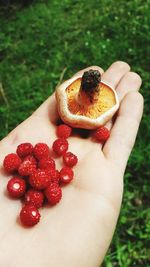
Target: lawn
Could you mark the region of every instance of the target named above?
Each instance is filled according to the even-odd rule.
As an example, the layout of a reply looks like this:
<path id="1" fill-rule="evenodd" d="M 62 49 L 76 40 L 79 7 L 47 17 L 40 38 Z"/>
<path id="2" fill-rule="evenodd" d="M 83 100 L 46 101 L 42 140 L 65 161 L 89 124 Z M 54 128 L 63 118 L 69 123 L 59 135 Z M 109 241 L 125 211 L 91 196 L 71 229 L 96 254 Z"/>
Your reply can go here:
<path id="1" fill-rule="evenodd" d="M 137 72 L 141 75 L 143 82 L 141 91 L 145 99 L 145 109 L 136 144 L 129 161 L 125 177 L 125 190 L 121 214 L 119 219 L 118 226 L 111 245 L 104 262 L 103 267 L 110 267 L 114 266 L 125 267 L 150 267 L 150 261 L 150 171 L 149 165 L 150 159 L 150 118 L 149 114 L 150 88 L 149 68 L 150 48 L 150 30 L 149 23 L 150 19 L 149 4 L 149 0 L 134 0 L 130 1 L 118 0 L 104 0 L 100 1 L 96 0 L 84 0 L 80 1 L 76 0 L 52 0 L 42 1 L 38 0 L 33 2 L 28 7 L 22 7 L 18 2 L 12 1 L 8 6 L 1 3 L 6 1 L 0 1 L 0 119 L 0 138 L 2 138 L 11 130 L 27 117 L 54 91 L 55 87 L 61 78 L 65 79 L 69 77 L 78 70 L 90 65 L 99 65 L 106 69 L 113 61 L 120 60 L 126 61 L 132 66 L 132 70 Z"/>

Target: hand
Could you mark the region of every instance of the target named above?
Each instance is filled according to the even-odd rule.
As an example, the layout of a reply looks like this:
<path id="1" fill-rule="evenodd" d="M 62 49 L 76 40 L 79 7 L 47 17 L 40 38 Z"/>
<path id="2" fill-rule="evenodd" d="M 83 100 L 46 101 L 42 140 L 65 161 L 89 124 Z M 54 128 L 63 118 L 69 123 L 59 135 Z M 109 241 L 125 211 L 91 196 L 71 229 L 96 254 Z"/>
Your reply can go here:
<path id="1" fill-rule="evenodd" d="M 91 138 L 84 139 L 78 136 L 73 136 L 69 138 L 70 150 L 78 156 L 79 162 L 75 169 L 75 178 L 72 183 L 63 188 L 63 199 L 59 204 L 52 208 L 45 208 L 41 210 L 41 220 L 38 225 L 30 229 L 26 229 L 21 226 L 16 219 L 21 207 L 20 201 L 10 200 L 4 193 L 8 179 L 1 169 L 0 182 L 0 211 L 1 215 L 0 224 L 0 266 L 5 267 L 36 267 L 98 267 L 101 263 L 105 255 L 111 241 L 116 225 L 121 203 L 123 190 L 123 176 L 127 161 L 135 140 L 142 114 L 143 106 L 143 97 L 138 93 L 141 83 L 141 79 L 136 73 L 130 72 L 130 67 L 125 62 L 114 62 L 104 74 L 100 67 L 89 67 L 95 69 L 99 69 L 102 74 L 102 80 L 112 85 L 116 90 L 121 102 L 120 108 L 114 124 L 110 123 L 107 125 L 112 128 L 110 137 L 102 148 L 98 143 L 91 142 Z M 28 141 L 34 144 L 41 141 L 51 145 L 56 138 L 55 131 L 55 124 L 58 117 L 54 94 L 30 117 L 16 128 L 5 138 L 0 142 L 0 160 L 1 164 L 6 154 L 15 151 L 18 144 Z M 83 73 L 84 69 L 75 75 Z"/>

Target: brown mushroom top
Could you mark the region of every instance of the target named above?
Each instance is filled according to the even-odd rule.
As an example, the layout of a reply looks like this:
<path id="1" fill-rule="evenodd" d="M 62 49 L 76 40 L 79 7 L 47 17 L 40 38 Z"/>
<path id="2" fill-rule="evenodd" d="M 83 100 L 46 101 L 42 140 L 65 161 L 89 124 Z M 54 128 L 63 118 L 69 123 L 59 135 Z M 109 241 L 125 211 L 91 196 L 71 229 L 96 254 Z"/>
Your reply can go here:
<path id="1" fill-rule="evenodd" d="M 97 100 L 91 103 L 90 99 L 87 96 L 86 91 L 85 93 L 83 89 L 82 92 L 82 103 L 80 102 L 78 96 L 80 95 L 81 79 L 83 78 L 78 78 L 66 88 L 67 100 L 68 108 L 71 113 L 77 115 L 82 115 L 91 118 L 95 119 L 107 111 L 111 108 L 116 104 L 116 101 L 115 96 L 113 90 L 108 86 L 102 82 L 98 84 L 99 90 L 99 94 Z"/>

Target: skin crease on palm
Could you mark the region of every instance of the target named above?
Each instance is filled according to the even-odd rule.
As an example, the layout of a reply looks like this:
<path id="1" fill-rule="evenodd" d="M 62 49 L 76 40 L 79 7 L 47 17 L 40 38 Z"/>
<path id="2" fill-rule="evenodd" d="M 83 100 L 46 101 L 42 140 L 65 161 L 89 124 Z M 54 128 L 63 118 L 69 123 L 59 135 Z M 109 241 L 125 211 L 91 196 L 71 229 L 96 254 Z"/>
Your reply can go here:
<path id="1" fill-rule="evenodd" d="M 102 74 L 102 80 L 108 83 L 116 89 L 121 104 L 114 123 L 110 122 L 106 126 L 112 129 L 110 137 L 103 147 L 99 144 L 91 140 L 91 137 L 85 138 L 78 136 L 73 136 L 69 138 L 70 151 L 75 153 L 79 159 L 79 163 L 74 169 L 75 173 L 75 177 L 71 184 L 63 188 L 63 197 L 61 202 L 52 208 L 46 207 L 41 210 L 41 220 L 39 224 L 29 229 L 25 228 L 20 225 L 18 217 L 21 207 L 21 202 L 18 200 L 11 200 L 6 194 L 6 186 L 8 179 L 1 166 L 0 181 L 0 210 L 1 214 L 0 225 L 0 267 L 7 267 L 99 267 L 103 260 L 111 241 L 116 225 L 121 205 L 123 190 L 123 178 L 126 165 L 128 158 L 134 144 L 143 110 L 143 99 L 141 95 L 138 91 L 141 85 L 141 78 L 135 73 L 131 72 L 128 64 L 124 62 L 119 61 L 114 63 L 104 72 L 100 67 L 92 66 L 86 69 L 98 69 Z M 56 137 L 56 122 L 58 118 L 57 109 L 54 95 L 49 98 L 26 120 L 22 123 L 0 142 L 0 159 L 1 165 L 6 154 L 15 152 L 17 145 L 23 142 L 30 142 L 34 144 L 38 142 L 45 142 L 51 146 Z M 83 70 L 75 75 L 81 74 L 86 70 Z M 61 167 L 59 160 L 56 166 Z"/>

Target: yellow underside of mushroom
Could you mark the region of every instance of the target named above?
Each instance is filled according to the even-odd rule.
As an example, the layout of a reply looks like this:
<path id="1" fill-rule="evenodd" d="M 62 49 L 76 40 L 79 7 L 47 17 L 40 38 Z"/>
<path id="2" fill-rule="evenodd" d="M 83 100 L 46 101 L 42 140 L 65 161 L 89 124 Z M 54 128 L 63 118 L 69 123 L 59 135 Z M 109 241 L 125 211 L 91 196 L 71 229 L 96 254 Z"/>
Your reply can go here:
<path id="1" fill-rule="evenodd" d="M 68 107 L 69 111 L 73 114 L 80 115 L 95 119 L 100 116 L 111 108 L 116 104 L 114 93 L 108 86 L 102 83 L 100 85 L 100 92 L 98 100 L 96 103 L 88 105 L 84 105 L 84 106 L 78 103 L 77 98 L 79 91 L 81 83 L 81 79 L 80 78 L 76 80 L 66 88 L 67 97 L 68 103 Z M 84 98 L 82 98 L 83 103 L 84 102 Z M 88 99 L 85 99 L 85 104 L 87 100 Z"/>

